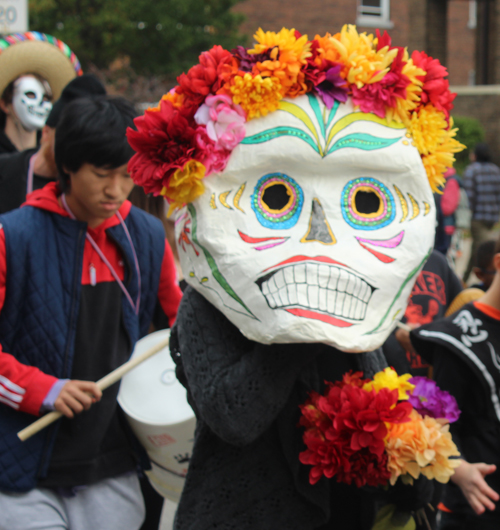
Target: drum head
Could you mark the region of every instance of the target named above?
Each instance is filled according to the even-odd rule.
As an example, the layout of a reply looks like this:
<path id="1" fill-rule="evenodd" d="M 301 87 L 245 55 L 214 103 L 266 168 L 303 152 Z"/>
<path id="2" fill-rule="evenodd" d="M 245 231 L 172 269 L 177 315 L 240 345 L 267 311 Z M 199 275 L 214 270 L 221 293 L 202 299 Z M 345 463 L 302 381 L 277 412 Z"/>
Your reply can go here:
<path id="1" fill-rule="evenodd" d="M 118 397 L 118 402 L 126 414 L 135 420 L 145 424 L 156 425 L 174 425 L 190 420 L 195 416 L 187 400 L 185 388 L 180 384 L 175 375 L 175 364 L 170 355 L 168 346 L 144 362 L 123 377 Z M 132 358 L 143 353 L 169 336 L 171 330 L 160 330 L 144 337 L 137 342 L 133 353 Z"/>

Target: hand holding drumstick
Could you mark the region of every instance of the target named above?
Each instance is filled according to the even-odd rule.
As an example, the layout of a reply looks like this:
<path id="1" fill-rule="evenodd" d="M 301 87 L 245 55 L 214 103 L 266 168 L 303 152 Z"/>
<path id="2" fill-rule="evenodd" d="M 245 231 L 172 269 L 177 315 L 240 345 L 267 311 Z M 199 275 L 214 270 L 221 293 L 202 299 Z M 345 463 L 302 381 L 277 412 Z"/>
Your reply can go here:
<path id="1" fill-rule="evenodd" d="M 70 380 L 65 383 L 54 403 L 54 409 L 69 418 L 73 418 L 75 414 L 79 414 L 85 410 L 89 410 L 92 404 L 96 403 L 101 399 L 102 393 L 96 383 L 90 381 Z"/>

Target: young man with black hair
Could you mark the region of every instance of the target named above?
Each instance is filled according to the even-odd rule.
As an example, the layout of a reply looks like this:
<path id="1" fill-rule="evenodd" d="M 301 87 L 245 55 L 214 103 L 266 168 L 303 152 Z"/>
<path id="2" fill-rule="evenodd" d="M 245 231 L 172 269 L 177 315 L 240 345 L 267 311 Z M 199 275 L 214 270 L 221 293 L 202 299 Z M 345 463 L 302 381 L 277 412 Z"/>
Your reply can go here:
<path id="1" fill-rule="evenodd" d="M 126 127 L 133 127 L 134 110 L 123 98 L 101 98 L 73 100 L 64 110 L 55 136 L 55 158 L 60 176 L 60 184 L 52 183 L 33 193 L 23 207 L 0 217 L 0 482 L 0 530 L 50 529 L 93 530 L 138 530 L 143 518 L 143 505 L 136 473 L 137 449 L 117 406 L 118 384 L 101 394 L 94 382 L 128 360 L 136 341 L 147 333 L 157 302 L 173 324 L 181 294 L 177 284 L 174 262 L 160 221 L 133 206 L 126 199 L 133 186 L 126 166 L 133 153 L 125 138 Z M 15 434 L 45 410 L 58 410 L 68 417 L 23 443 Z"/>
<path id="2" fill-rule="evenodd" d="M 440 530 L 497 530 L 500 526 L 500 513 L 496 505 L 500 499 L 500 404 L 499 400 L 500 378 L 500 239 L 496 244 L 493 263 L 496 273 L 490 287 L 481 298 L 466 305 L 449 317 L 421 327 L 411 332 L 411 341 L 415 349 L 433 365 L 435 381 L 440 388 L 449 392 L 456 398 L 461 414 L 458 420 L 450 425 L 450 430 L 462 456 L 462 461 L 444 490 Z"/>

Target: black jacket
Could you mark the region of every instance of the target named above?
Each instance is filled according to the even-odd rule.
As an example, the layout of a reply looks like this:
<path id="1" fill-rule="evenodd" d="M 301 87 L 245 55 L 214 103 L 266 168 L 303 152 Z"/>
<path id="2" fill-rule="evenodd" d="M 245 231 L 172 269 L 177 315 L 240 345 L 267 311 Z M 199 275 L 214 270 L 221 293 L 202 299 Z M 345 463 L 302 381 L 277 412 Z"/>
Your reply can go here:
<path id="1" fill-rule="evenodd" d="M 323 392 L 325 380 L 339 380 L 345 372 L 367 367 L 362 365 L 365 354 L 347 354 L 322 344 L 281 344 L 265 345 L 246 339 L 228 319 L 192 288 L 188 288 L 184 294 L 170 343 L 172 355 L 178 367 L 178 378 L 188 389 L 188 398 L 198 418 L 193 453 L 174 525 L 175 530 L 206 530 L 214 528 L 245 530 L 306 530 L 334 528 L 338 530 L 363 530 L 371 528 L 374 508 L 373 492 L 323 478 L 312 487 L 308 479 L 310 467 L 299 463 L 299 453 L 305 449 L 302 440 L 302 429 L 298 428 L 299 408 L 311 390 Z"/>
<path id="2" fill-rule="evenodd" d="M 37 149 L 33 148 L 28 150 L 0 155 L 0 214 L 8 212 L 21 206 L 25 201 L 27 193 L 27 181 L 30 159 Z M 33 190 L 39 189 L 56 179 L 48 179 L 34 175 L 33 184 Z"/>

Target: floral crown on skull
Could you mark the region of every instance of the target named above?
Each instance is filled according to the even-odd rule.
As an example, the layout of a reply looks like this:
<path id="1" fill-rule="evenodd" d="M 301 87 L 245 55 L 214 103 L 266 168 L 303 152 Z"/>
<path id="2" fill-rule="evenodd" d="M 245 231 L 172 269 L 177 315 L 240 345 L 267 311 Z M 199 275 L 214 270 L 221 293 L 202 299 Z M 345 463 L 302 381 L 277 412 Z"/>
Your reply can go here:
<path id="1" fill-rule="evenodd" d="M 398 123 L 407 130 L 407 136 L 420 153 L 432 190 L 437 191 L 444 181 L 443 175 L 455 162 L 454 154 L 465 147 L 455 139 L 456 132 L 450 112 L 456 95 L 450 92 L 446 68 L 423 52 L 414 51 L 410 57 L 406 48 L 393 46 L 389 35 L 359 33 L 354 25 L 346 25 L 335 35 L 316 36 L 311 40 L 293 29 L 283 29 L 277 33 L 258 30 L 254 36 L 256 43 L 253 48 L 238 47 L 230 52 L 217 45 L 200 55 L 198 64 L 178 77 L 178 85 L 163 97 L 157 107 L 147 109 L 144 116 L 135 119 L 137 130 L 129 129 L 127 135 L 132 148 L 136 151 L 129 164 L 132 179 L 148 193 L 165 196 L 170 205 L 170 211 L 194 200 L 204 193 L 203 177 L 224 171 L 233 149 L 246 138 L 245 122 L 280 109 L 293 113 L 295 105 L 285 100 L 308 94 L 315 114 L 322 113 L 313 96 L 318 96 L 330 111 L 351 98 L 353 105 L 363 113 L 369 113 L 376 119 Z M 324 148 L 318 144 L 314 125 L 309 123 L 312 136 L 298 129 L 276 128 L 266 133 L 276 136 L 289 134 L 297 136 L 308 143 L 324 156 L 334 148 L 329 143 L 333 137 L 331 132 Z"/>

